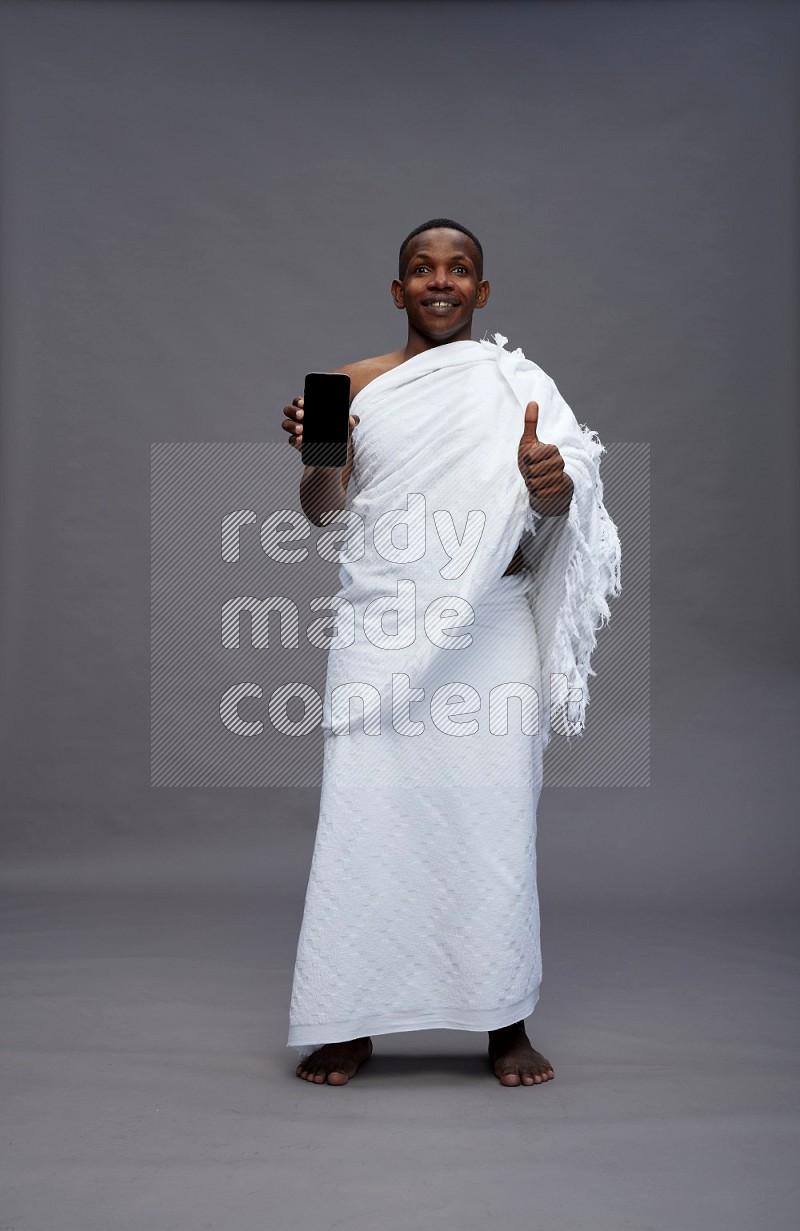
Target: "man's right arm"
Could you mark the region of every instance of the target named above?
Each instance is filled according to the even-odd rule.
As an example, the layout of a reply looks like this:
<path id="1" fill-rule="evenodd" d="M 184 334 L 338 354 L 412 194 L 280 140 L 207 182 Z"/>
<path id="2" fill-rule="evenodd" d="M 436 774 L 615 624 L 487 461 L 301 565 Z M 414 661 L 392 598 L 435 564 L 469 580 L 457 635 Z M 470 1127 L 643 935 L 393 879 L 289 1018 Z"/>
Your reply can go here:
<path id="1" fill-rule="evenodd" d="M 346 485 L 343 467 L 326 467 L 306 465 L 300 482 L 299 493 L 301 506 L 305 514 L 312 523 L 318 526 L 323 525 L 322 514 L 328 510 L 340 511 L 345 507 L 346 497 Z"/>

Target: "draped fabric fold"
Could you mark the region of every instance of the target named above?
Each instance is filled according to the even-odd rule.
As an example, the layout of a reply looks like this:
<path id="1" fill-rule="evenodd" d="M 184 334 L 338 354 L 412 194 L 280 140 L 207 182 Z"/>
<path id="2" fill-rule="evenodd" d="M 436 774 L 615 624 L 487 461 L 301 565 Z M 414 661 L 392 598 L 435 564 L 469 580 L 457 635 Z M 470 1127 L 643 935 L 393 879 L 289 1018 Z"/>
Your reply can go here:
<path id="1" fill-rule="evenodd" d="M 537 365 L 526 359 L 519 348 L 510 355 L 503 348 L 507 340 L 502 334 L 494 334 L 499 365 L 524 406 L 536 399 L 540 408 L 537 435 L 542 442 L 557 444 L 575 488 L 567 517 L 541 518 L 529 507 L 522 544 L 523 556 L 530 578 L 529 600 L 534 617 L 543 665 L 543 735 L 546 748 L 553 729 L 568 737 L 582 734 L 586 725 L 591 660 L 599 629 L 610 619 L 609 599 L 621 593 L 621 547 L 617 528 L 604 505 L 600 461 L 605 449 L 596 432 L 579 423 L 553 381 Z"/>
<path id="2" fill-rule="evenodd" d="M 408 674 L 412 687 L 424 688 L 427 674 L 448 657 L 455 671 L 458 660 L 457 632 L 468 633 L 468 626 L 456 620 L 450 638 L 430 630 L 447 597 L 459 600 L 454 610 L 467 616 L 496 585 L 520 543 L 542 663 L 541 725 L 545 747 L 553 729 L 568 737 L 584 732 L 597 630 L 609 619 L 608 599 L 620 593 L 620 545 L 617 529 L 604 506 L 599 464 L 604 447 L 594 431 L 579 424 L 551 378 L 519 349 L 509 353 L 502 333 L 493 340 L 455 342 L 427 350 L 376 378 L 355 397 L 352 408 L 361 420 L 354 433 L 355 463 L 348 490 L 347 513 L 359 532 L 349 535 L 343 551 L 338 599 L 351 604 L 353 617 L 339 622 L 330 657 L 323 720 L 325 734 L 332 732 L 331 692 L 340 688 L 339 718 L 347 712 L 346 687 L 356 681 L 380 693 L 382 712 L 389 716 L 393 673 Z M 545 518 L 534 512 L 516 459 L 527 404 L 534 399 L 539 405 L 538 439 L 558 446 L 575 488 L 568 516 Z M 412 621 L 404 621 L 405 635 L 385 635 L 387 601 L 375 604 L 376 596 L 397 598 L 402 609 L 414 596 L 413 642 L 407 643 Z"/>

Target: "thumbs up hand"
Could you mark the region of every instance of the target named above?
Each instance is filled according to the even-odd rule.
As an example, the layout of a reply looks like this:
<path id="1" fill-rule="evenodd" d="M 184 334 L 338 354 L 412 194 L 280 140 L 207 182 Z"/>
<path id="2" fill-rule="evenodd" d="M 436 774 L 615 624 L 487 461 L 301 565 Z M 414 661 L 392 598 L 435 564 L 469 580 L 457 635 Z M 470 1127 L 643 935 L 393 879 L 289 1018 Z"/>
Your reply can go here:
<path id="1" fill-rule="evenodd" d="M 526 407 L 523 433 L 518 448 L 518 464 L 528 489 L 531 507 L 543 516 L 559 516 L 568 512 L 574 485 L 569 475 L 565 472 L 563 459 L 556 445 L 540 443 L 537 435 L 539 407 L 537 401 L 530 401 Z"/>

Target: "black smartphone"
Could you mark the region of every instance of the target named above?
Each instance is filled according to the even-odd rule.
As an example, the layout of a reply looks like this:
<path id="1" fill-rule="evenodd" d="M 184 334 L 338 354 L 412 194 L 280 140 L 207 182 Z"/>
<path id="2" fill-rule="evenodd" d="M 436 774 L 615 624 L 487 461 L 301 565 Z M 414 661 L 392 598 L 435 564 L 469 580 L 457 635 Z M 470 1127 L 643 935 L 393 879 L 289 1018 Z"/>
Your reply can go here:
<path id="1" fill-rule="evenodd" d="M 302 461 L 309 466 L 344 467 L 347 461 L 351 381 L 348 374 L 313 372 L 305 376 L 302 426 L 303 430 Z"/>

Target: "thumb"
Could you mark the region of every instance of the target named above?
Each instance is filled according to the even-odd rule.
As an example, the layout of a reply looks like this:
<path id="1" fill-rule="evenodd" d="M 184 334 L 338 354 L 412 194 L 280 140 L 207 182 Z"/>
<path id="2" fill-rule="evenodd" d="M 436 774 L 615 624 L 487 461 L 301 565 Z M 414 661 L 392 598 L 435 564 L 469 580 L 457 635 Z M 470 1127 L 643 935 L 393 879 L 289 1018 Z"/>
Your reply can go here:
<path id="1" fill-rule="evenodd" d="M 524 429 L 524 435 L 535 442 L 539 444 L 537 435 L 539 407 L 537 401 L 532 401 L 527 404 L 525 412 Z"/>

